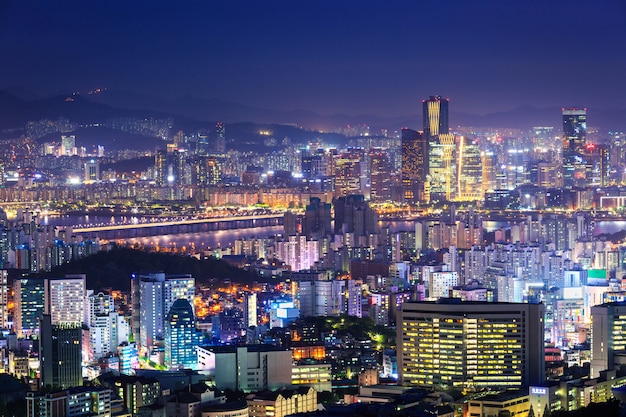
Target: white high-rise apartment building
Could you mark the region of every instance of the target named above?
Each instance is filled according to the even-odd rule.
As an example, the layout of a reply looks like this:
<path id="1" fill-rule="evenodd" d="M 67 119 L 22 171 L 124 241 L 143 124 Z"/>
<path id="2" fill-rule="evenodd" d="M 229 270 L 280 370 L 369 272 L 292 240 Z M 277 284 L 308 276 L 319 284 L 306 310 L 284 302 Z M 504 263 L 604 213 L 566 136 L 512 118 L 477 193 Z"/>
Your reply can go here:
<path id="1" fill-rule="evenodd" d="M 51 325 L 64 324 L 82 324 L 88 321 L 86 305 L 86 275 L 68 275 L 64 278 L 49 279 L 46 283 L 45 304 L 45 314 L 51 315 Z"/>

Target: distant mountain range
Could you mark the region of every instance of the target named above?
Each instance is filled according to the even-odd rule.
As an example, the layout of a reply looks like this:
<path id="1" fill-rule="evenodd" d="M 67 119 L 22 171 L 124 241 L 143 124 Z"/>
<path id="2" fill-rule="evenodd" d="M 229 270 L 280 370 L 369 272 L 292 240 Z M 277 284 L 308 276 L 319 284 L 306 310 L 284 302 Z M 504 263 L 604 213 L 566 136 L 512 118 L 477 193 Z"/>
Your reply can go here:
<path id="1" fill-rule="evenodd" d="M 106 90 L 98 94 L 85 95 L 65 94 L 42 98 L 21 89 L 13 88 L 9 90 L 0 90 L 0 129 L 23 127 L 30 120 L 65 117 L 74 122 L 83 123 L 102 122 L 111 117 L 170 117 L 174 119 L 177 127 L 183 129 L 217 121 L 228 123 L 248 122 L 266 124 L 283 124 L 301 127 L 305 129 L 325 131 L 349 125 L 369 125 L 373 134 L 383 128 L 393 130 L 407 127 L 418 129 L 422 127 L 421 112 L 417 109 L 414 116 L 383 117 L 372 115 L 358 115 L 354 116 L 343 114 L 325 115 L 303 110 L 284 111 L 253 107 L 242 104 L 214 99 L 205 99 L 188 96 L 173 100 L 168 100 L 134 93 Z M 559 130 L 561 121 L 561 109 L 555 107 L 537 108 L 530 106 L 522 106 L 512 110 L 482 115 L 452 111 L 449 118 L 451 126 L 529 129 L 533 126 L 553 126 Z M 588 109 L 588 124 L 599 128 L 603 131 L 626 131 L 626 109 Z"/>

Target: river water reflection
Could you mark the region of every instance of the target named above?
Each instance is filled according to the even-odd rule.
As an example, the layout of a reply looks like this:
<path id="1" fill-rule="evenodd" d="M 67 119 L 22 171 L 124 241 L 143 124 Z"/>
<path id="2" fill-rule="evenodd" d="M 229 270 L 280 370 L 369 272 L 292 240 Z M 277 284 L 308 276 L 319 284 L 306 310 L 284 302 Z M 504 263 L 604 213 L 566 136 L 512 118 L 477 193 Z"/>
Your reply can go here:
<path id="1" fill-rule="evenodd" d="M 159 246 L 165 248 L 177 248 L 193 246 L 197 249 L 233 246 L 236 239 L 273 237 L 283 233 L 283 226 L 269 226 L 263 227 L 195 233 L 174 234 L 127 239 L 126 242 L 130 244 L 139 244 L 145 246 Z M 58 226 L 72 226 L 76 227 L 88 225 L 123 224 L 137 223 L 142 222 L 145 218 L 130 216 L 106 216 L 71 215 L 65 216 L 43 217 L 40 223 Z M 598 221 L 595 225 L 595 234 L 608 233 L 613 233 L 626 229 L 626 221 Z M 415 221 L 381 221 L 380 226 L 389 228 L 390 232 L 413 231 Z M 516 222 L 506 222 L 484 221 L 483 225 L 486 231 L 491 231 L 501 228 L 509 228 Z"/>

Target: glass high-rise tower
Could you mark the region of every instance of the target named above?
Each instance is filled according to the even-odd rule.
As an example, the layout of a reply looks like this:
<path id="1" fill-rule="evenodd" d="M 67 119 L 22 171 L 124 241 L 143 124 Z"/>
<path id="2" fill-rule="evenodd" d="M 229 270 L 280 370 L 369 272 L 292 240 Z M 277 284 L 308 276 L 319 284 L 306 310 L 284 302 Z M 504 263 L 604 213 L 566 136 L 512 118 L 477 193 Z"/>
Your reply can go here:
<path id="1" fill-rule="evenodd" d="M 196 366 L 197 360 L 196 348 L 198 344 L 196 334 L 196 327 L 193 309 L 189 301 L 181 298 L 176 300 L 172 305 L 166 317 L 165 324 L 165 362 L 168 367 L 172 369 L 187 368 L 192 368 Z"/>
<path id="2" fill-rule="evenodd" d="M 582 109 L 576 108 L 562 109 L 563 123 L 563 145 L 562 149 L 563 167 L 563 184 L 565 188 L 569 188 L 586 185 L 586 164 L 585 157 L 586 133 L 587 129 L 586 122 L 586 108 Z"/>
<path id="3" fill-rule="evenodd" d="M 423 114 L 424 134 L 428 143 L 428 180 L 425 189 L 425 194 L 426 200 L 435 201 L 450 200 L 452 195 L 453 179 L 457 177 L 453 173 L 455 169 L 453 153 L 455 148 L 455 142 L 454 135 L 449 133 L 448 114 L 448 109 L 449 99 L 443 99 L 439 96 L 432 96 L 427 100 L 423 100 Z"/>
<path id="4" fill-rule="evenodd" d="M 448 117 L 448 109 L 449 99 L 443 99 L 439 96 L 431 96 L 428 100 L 423 100 L 423 113 L 424 133 L 429 137 L 435 137 L 441 134 L 449 134 Z"/>
<path id="5" fill-rule="evenodd" d="M 406 128 L 402 130 L 402 184 L 405 202 L 416 203 L 425 200 L 424 195 L 424 189 L 428 173 L 428 142 L 425 135 L 417 131 Z"/>

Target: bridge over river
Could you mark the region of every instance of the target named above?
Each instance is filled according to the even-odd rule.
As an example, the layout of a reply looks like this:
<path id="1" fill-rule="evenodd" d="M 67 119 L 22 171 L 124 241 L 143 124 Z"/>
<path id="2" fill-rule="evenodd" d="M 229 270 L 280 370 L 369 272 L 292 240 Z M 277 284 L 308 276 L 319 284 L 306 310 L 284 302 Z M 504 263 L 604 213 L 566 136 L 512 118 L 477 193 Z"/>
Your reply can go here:
<path id="1" fill-rule="evenodd" d="M 97 237 L 109 240 L 188 233 L 195 233 L 226 230 L 283 225 L 284 213 L 274 214 L 251 215 L 211 218 L 183 218 L 175 220 L 149 222 L 126 224 L 115 224 L 99 226 L 79 227 L 73 229 L 73 233 L 93 238 Z"/>

